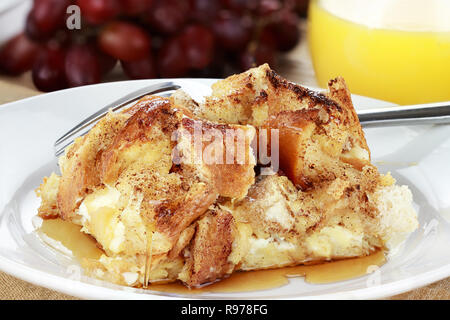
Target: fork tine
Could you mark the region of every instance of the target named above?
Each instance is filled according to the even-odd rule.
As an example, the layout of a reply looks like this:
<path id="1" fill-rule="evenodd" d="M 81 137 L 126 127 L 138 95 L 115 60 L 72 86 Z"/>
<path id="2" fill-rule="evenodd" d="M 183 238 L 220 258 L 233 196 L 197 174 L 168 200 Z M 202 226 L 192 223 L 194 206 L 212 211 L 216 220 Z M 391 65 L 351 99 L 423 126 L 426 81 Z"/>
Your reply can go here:
<path id="1" fill-rule="evenodd" d="M 107 114 L 108 110 L 116 111 L 133 102 L 147 95 L 180 89 L 182 87 L 174 82 L 164 82 L 145 87 L 135 91 L 109 104 L 93 114 L 78 124 L 57 140 L 54 145 L 55 151 L 55 155 L 58 156 L 64 151 L 66 147 L 73 143 L 74 139 L 79 136 L 81 136 L 80 131 L 91 126 Z M 89 129 L 82 133 L 85 134 Z"/>
<path id="2" fill-rule="evenodd" d="M 69 139 L 64 141 L 57 146 L 55 146 L 55 156 L 58 157 L 62 154 L 64 153 L 65 149 L 69 146 L 74 142 L 75 138 L 71 140 Z M 83 136 L 89 132 L 91 128 L 89 126 L 87 129 L 81 132 L 80 130 L 79 133 L 76 138 Z"/>

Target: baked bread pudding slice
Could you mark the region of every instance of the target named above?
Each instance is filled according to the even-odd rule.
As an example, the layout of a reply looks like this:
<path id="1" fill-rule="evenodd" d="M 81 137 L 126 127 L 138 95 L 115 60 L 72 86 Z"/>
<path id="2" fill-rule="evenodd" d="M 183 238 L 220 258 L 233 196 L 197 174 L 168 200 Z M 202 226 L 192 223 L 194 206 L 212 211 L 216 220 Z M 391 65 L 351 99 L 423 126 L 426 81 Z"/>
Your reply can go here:
<path id="1" fill-rule="evenodd" d="M 58 217 L 82 226 L 81 230 L 94 238 L 104 253 L 99 260 L 85 259 L 81 262 L 87 274 L 115 283 L 144 288 L 148 283 L 181 281 L 191 288 L 218 281 L 234 272 L 279 267 L 368 255 L 377 250 L 392 250 L 419 226 L 412 204 L 412 195 L 408 187 L 396 185 L 390 174 L 382 175 L 370 161 L 370 152 L 344 80 L 340 78 L 330 81 L 328 91 L 323 95 L 282 79 L 266 64 L 213 84 L 213 94 L 200 103 L 191 99 L 187 93 L 178 91 L 169 98 L 148 96 L 121 113 L 109 113 L 86 135 L 77 139 L 59 160 L 61 175 L 51 174 L 36 191 L 42 200 L 38 215 L 47 219 Z"/>

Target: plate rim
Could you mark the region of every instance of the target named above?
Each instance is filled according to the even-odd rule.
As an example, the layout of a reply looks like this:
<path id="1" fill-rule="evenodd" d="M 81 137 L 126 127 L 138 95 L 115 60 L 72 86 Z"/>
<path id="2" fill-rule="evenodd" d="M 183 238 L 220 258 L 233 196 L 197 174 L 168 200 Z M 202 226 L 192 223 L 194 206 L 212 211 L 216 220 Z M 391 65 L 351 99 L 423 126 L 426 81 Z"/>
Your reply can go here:
<path id="1" fill-rule="evenodd" d="M 146 294 L 115 289 L 96 285 L 47 273 L 13 261 L 0 255 L 0 270 L 19 279 L 23 280 L 38 286 L 53 290 L 72 296 L 84 299 L 109 299 L 113 300 L 118 299 L 145 300 L 184 300 L 188 299 L 205 300 L 217 300 L 224 299 L 223 297 L 214 297 L 178 295 L 157 294 L 151 293 Z M 393 296 L 399 294 L 421 287 L 440 280 L 448 276 L 450 272 L 450 263 L 434 270 L 422 273 L 414 277 L 414 283 L 408 278 L 381 285 L 344 292 L 299 297 L 298 296 L 273 298 L 271 299 L 294 300 L 334 300 L 357 299 L 380 299 Z M 102 293 L 106 294 L 102 298 L 98 298 Z"/>

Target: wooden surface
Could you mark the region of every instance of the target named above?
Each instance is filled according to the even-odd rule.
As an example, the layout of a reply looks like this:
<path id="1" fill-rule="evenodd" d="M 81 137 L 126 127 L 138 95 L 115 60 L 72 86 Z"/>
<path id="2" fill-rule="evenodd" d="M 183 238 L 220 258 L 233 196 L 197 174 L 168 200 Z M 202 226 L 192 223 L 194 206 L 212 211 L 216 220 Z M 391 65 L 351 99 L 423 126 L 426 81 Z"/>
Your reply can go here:
<path id="1" fill-rule="evenodd" d="M 314 76 L 314 73 L 305 40 L 300 45 L 286 56 L 280 59 L 277 71 L 288 79 L 295 82 L 310 86 L 317 86 Z M 0 273 L 0 300 L 10 299 L 74 299 L 74 298 L 54 291 L 32 285 L 28 283 L 1 272 Z M 30 74 L 26 74 L 18 78 L 0 77 L 0 104 L 15 101 L 24 98 L 39 94 L 33 87 Z M 389 299 L 450 299 L 450 278 L 445 279 L 425 287 L 392 297 Z M 114 78 L 121 78 L 116 75 Z"/>

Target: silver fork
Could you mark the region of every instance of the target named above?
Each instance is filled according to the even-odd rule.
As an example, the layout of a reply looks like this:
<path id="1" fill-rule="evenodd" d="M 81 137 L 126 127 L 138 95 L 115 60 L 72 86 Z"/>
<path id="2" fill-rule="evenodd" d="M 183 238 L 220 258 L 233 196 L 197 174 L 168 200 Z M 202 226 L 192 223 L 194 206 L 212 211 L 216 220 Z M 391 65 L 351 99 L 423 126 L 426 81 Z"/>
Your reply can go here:
<path id="1" fill-rule="evenodd" d="M 54 145 L 56 157 L 60 156 L 69 145 L 71 145 L 76 138 L 85 134 L 94 126 L 96 122 L 105 116 L 110 111 L 108 110 L 116 111 L 121 109 L 133 102 L 147 95 L 161 93 L 167 94 L 182 87 L 182 84 L 171 81 L 150 85 L 130 93 L 123 97 L 109 104 L 96 112 L 81 122 L 66 133 L 56 141 Z"/>
<path id="2" fill-rule="evenodd" d="M 413 125 L 436 124 L 443 124 L 450 123 L 450 101 L 440 102 L 434 103 L 403 106 L 398 106 L 365 110 L 361 110 L 357 112 L 361 125 L 365 127 L 396 126 L 401 125 Z"/>
<path id="3" fill-rule="evenodd" d="M 363 127 L 374 127 L 404 125 L 435 124 L 439 124 L 450 123 L 450 101 L 437 103 L 425 104 L 406 106 L 399 106 L 384 108 L 357 111 L 360 122 Z M 107 105 L 84 120 L 65 134 L 54 143 L 56 158 L 64 152 L 65 148 L 72 144 L 75 138 L 84 135 L 92 128 L 95 123 L 107 114 L 109 110 L 116 111 L 147 95 L 160 93 L 164 96 L 168 96 L 172 91 L 186 87 L 187 82 L 175 81 L 164 82 L 148 86 L 135 91 Z M 194 81 L 187 86 L 189 87 L 196 86 Z"/>

